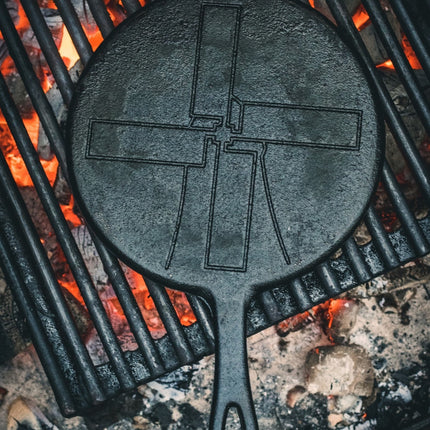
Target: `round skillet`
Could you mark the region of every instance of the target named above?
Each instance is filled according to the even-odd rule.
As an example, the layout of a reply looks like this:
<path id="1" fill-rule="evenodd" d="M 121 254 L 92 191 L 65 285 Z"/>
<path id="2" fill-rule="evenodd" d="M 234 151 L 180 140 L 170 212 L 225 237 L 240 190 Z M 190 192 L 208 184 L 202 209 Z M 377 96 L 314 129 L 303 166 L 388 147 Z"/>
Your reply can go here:
<path id="1" fill-rule="evenodd" d="M 236 406 L 247 429 L 258 428 L 250 393 L 245 344 L 245 309 L 251 297 L 259 291 L 287 282 L 330 254 L 351 233 L 366 208 L 376 182 L 382 151 L 382 126 L 369 85 L 357 59 L 331 25 L 311 9 L 290 0 L 232 0 L 226 1 L 158 0 L 121 24 L 97 50 L 77 85 L 68 119 L 69 164 L 74 191 L 89 224 L 118 257 L 147 277 L 167 286 L 203 295 L 212 302 L 217 322 L 216 377 L 211 428 L 222 428 L 228 408 Z"/>

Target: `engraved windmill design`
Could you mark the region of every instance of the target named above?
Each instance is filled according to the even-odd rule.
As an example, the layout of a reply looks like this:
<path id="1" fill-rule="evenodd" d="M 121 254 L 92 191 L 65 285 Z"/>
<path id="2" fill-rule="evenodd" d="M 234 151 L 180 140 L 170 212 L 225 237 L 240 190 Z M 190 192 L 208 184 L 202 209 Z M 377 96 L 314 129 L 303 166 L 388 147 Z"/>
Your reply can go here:
<path id="1" fill-rule="evenodd" d="M 169 270 L 175 252 L 186 198 L 189 169 L 202 169 L 206 167 L 208 145 L 215 145 L 214 171 L 208 189 L 211 194 L 204 260 L 204 269 L 240 272 L 246 272 L 251 229 L 255 182 L 259 176 L 263 181 L 264 191 L 276 240 L 286 265 L 291 263 L 286 244 L 279 225 L 271 195 L 265 156 L 269 145 L 305 146 L 325 150 L 360 151 L 361 110 L 276 103 L 254 100 L 242 100 L 235 92 L 235 84 L 242 12 L 241 5 L 203 3 L 201 9 L 196 48 L 188 124 L 181 124 L 104 120 L 96 119 L 90 120 L 89 137 L 86 152 L 86 159 L 125 161 L 174 166 L 182 170 L 182 188 L 176 221 L 164 267 Z M 104 137 L 110 135 L 123 136 L 124 140 L 140 143 L 129 147 L 117 144 L 118 140 L 113 140 L 113 146 L 106 148 Z M 243 174 L 236 174 L 234 184 L 228 181 L 234 159 L 243 167 Z M 323 124 L 340 122 L 343 127 L 327 130 Z M 246 201 L 240 207 L 242 214 L 238 216 L 237 198 Z M 225 239 L 228 235 L 230 252 L 225 254 Z"/>

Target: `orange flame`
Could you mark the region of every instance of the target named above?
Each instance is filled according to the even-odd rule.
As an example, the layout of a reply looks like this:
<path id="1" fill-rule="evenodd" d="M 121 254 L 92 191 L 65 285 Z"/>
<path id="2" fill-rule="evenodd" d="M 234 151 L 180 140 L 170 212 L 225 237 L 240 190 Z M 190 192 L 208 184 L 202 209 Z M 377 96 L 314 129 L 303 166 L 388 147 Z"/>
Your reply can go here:
<path id="1" fill-rule="evenodd" d="M 3 152 L 16 182 L 19 187 L 33 187 L 33 183 L 9 130 L 8 126 L 0 114 L 0 148 Z M 135 272 L 130 271 L 128 274 L 133 293 L 144 318 L 150 330 L 157 336 L 163 335 L 165 330 L 159 315 L 142 277 Z M 193 313 L 184 293 L 168 289 L 168 294 L 173 304 L 178 317 L 182 325 L 188 326 L 197 321 Z M 68 31 L 64 25 L 59 52 L 69 70 L 79 60 L 79 56 Z M 70 269 L 66 269 L 64 273 L 58 274 L 58 281 L 62 287 L 66 289 L 85 307 L 85 303 L 78 287 L 71 274 Z M 125 322 L 125 315 L 117 297 L 103 299 L 103 303 L 109 316 L 117 322 L 112 324 L 118 328 L 118 322 Z M 23 121 L 33 145 L 37 146 L 40 124 L 37 114 L 33 110 Z M 82 220 L 74 213 L 74 201 L 72 197 L 68 205 L 59 205 L 65 217 L 71 227 L 76 227 L 82 224 Z M 51 160 L 40 160 L 51 185 L 55 183 L 58 167 L 58 161 L 54 156 Z M 115 25 L 119 24 L 125 17 L 121 6 L 114 2 L 108 2 L 107 6 L 111 17 Z M 97 28 L 88 28 L 84 26 L 84 30 L 93 49 L 97 48 L 104 39 Z M 19 5 L 19 20 L 16 25 L 17 30 L 22 34 L 31 28 L 21 5 Z M 40 70 L 41 85 L 46 93 L 51 87 L 48 77 L 50 73 L 49 68 Z M 6 76 L 12 73 L 17 73 L 13 61 L 8 57 L 1 67 L 2 72 Z M 49 7 L 55 8 L 54 3 L 49 0 Z M 145 4 L 144 0 L 139 0 L 141 4 Z"/>

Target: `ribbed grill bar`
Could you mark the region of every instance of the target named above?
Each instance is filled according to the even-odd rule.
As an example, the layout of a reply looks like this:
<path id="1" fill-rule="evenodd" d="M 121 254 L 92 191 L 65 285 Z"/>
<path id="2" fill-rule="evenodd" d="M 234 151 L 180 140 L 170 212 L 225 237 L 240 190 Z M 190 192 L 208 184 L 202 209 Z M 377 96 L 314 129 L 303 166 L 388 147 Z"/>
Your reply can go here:
<path id="1" fill-rule="evenodd" d="M 113 31 L 114 25 L 104 4 L 103 0 L 87 0 L 89 6 L 92 14 L 102 34 L 103 38 L 105 38 Z"/>
<path id="2" fill-rule="evenodd" d="M 70 0 L 54 0 L 54 1 L 61 16 L 73 42 L 79 55 L 82 62 L 85 66 L 87 64 L 93 52 L 92 48 L 86 36 L 75 10 L 71 4 Z"/>
<path id="3" fill-rule="evenodd" d="M 19 267 L 15 266 L 17 260 L 11 254 L 7 242 L 4 237 L 4 233 L 10 226 L 5 215 L 7 205 L 4 204 L 4 199 L 0 195 L 0 217 L 1 221 L 0 244 L 0 256 L 5 277 L 12 291 L 21 311 L 25 317 L 32 336 L 35 347 L 52 387 L 63 414 L 68 415 L 72 414 L 77 410 L 75 405 L 63 372 L 59 365 L 60 362 L 54 353 L 52 346 L 52 339 L 48 339 L 46 335 L 46 331 L 38 317 L 38 313 L 35 308 L 31 299 L 23 287 L 26 284 L 25 279 L 21 277 L 20 272 L 28 273 L 31 268 L 31 264 L 23 260 L 21 254 L 19 260 Z M 13 232 L 9 232 L 9 236 L 17 237 L 17 231 Z M 35 285 L 30 285 L 31 289 Z"/>
<path id="4" fill-rule="evenodd" d="M 391 5 L 393 8 L 399 21 L 419 60 L 422 67 L 426 74 L 428 79 L 430 80 L 430 58 L 429 47 L 426 46 L 425 41 L 421 36 L 418 31 L 410 16 L 408 11 L 405 6 L 405 0 L 391 0 Z"/>
<path id="5" fill-rule="evenodd" d="M 100 387 L 96 372 L 87 352 L 80 339 L 78 333 L 50 264 L 27 210 L 2 154 L 0 154 L 0 174 L 1 184 L 4 189 L 4 195 L 9 197 L 10 207 L 14 209 L 16 218 L 20 222 L 20 227 L 28 242 L 27 247 L 40 269 L 46 292 L 51 296 L 51 302 L 55 304 L 56 317 L 77 363 L 88 384 L 88 389 L 96 403 L 104 399 L 104 395 Z M 8 122 L 10 128 L 17 142 L 21 142 L 25 145 L 33 147 L 17 110 L 12 101 L 3 78 L 0 73 L 0 107 Z M 37 157 L 35 162 L 39 162 Z"/>
<path id="6" fill-rule="evenodd" d="M 68 105 L 70 103 L 73 93 L 73 84 L 66 67 L 60 56 L 48 27 L 40 10 L 36 0 L 22 0 L 21 3 L 27 16 L 44 55 L 50 68 L 61 93 L 65 103 Z"/>
<path id="7" fill-rule="evenodd" d="M 416 77 L 382 9 L 378 0 L 362 0 L 364 5 L 370 16 L 375 28 L 385 47 L 391 59 L 402 82 L 406 89 L 410 98 L 428 133 L 430 134 L 430 107 L 423 94 Z"/>

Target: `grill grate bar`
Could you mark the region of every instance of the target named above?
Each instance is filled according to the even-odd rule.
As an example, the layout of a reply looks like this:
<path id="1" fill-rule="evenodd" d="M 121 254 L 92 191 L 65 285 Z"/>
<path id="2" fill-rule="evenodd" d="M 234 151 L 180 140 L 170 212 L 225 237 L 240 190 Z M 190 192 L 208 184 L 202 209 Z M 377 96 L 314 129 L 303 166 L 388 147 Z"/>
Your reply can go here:
<path id="1" fill-rule="evenodd" d="M 362 0 L 366 8 L 373 23 L 377 33 L 384 45 L 390 57 L 403 84 L 407 91 L 412 102 L 415 107 L 416 111 L 427 131 L 430 135 L 430 108 L 421 90 L 417 79 L 392 29 L 385 14 L 380 6 L 379 1 L 371 0 Z"/>
<path id="2" fill-rule="evenodd" d="M 343 249 L 347 257 L 351 264 L 354 273 L 359 283 L 363 283 L 366 282 L 372 278 L 372 275 L 364 258 L 360 250 L 353 237 L 351 237 L 344 243 Z"/>
<path id="3" fill-rule="evenodd" d="M 65 152 L 65 148 L 62 144 L 63 140 L 56 118 L 51 105 L 49 103 L 37 77 L 20 38 L 7 9 L 5 2 L 0 1 L 0 28 L 11 56 L 16 66 L 42 124 L 51 146 L 55 153 L 64 174 L 67 176 L 67 168 Z"/>
<path id="4" fill-rule="evenodd" d="M 186 296 L 189 303 L 198 322 L 202 328 L 209 348 L 213 348 L 215 343 L 214 326 L 213 318 L 208 307 L 201 298 L 190 294 L 187 294 Z"/>
<path id="5" fill-rule="evenodd" d="M 133 13 L 142 8 L 138 0 L 123 0 L 123 4 L 128 14 L 129 15 L 133 14 Z"/>
<path id="6" fill-rule="evenodd" d="M 305 287 L 303 282 L 300 278 L 296 278 L 291 281 L 290 286 L 290 291 L 297 305 L 298 309 L 302 312 L 312 307 L 313 302 L 308 293 Z"/>
<path id="7" fill-rule="evenodd" d="M 36 0 L 22 0 L 21 3 L 28 18 L 41 49 L 50 68 L 57 84 L 64 101 L 68 105 L 72 98 L 74 86 L 66 67 L 60 56 L 50 31 L 41 12 Z"/>
<path id="8" fill-rule="evenodd" d="M 83 64 L 87 64 L 93 52 L 92 48 L 87 38 L 74 8 L 69 0 L 54 0 L 54 1 L 66 27 Z"/>
<path id="9" fill-rule="evenodd" d="M 370 206 L 365 216 L 366 225 L 373 239 L 380 256 L 383 260 L 384 264 L 391 269 L 399 266 L 400 262 L 399 258 L 395 251 L 387 233 L 386 233 L 381 221 L 379 219 L 373 206 Z"/>
<path id="10" fill-rule="evenodd" d="M 402 193 L 393 173 L 387 162 L 385 160 L 382 173 L 382 179 L 387 192 L 388 193 L 395 208 L 398 216 L 408 238 L 414 249 L 417 253 L 420 256 L 424 255 L 430 251 L 429 244 L 422 230 L 413 214 L 409 208 L 406 200 Z"/>
<path id="11" fill-rule="evenodd" d="M 165 371 L 160 355 L 153 340 L 136 301 L 132 293 L 129 285 L 117 259 L 113 257 L 97 237 L 93 235 L 93 239 L 100 257 L 103 262 L 105 270 L 111 282 L 112 286 L 119 301 L 135 338 L 145 358 L 147 365 L 152 373 L 161 374 Z"/>
<path id="12" fill-rule="evenodd" d="M 134 382 L 108 318 L 80 253 L 59 206 L 53 191 L 40 163 L 39 158 L 25 131 L 25 135 L 14 135 L 16 142 L 45 209 L 76 280 L 104 347 L 116 371 L 118 378 L 125 389 L 130 389 L 134 386 Z M 16 127 L 13 131 L 17 131 Z"/>
<path id="13" fill-rule="evenodd" d="M 260 302 L 262 306 L 265 315 L 268 321 L 278 321 L 283 319 L 278 305 L 275 299 L 271 290 L 263 292 L 259 296 Z"/>
<path id="14" fill-rule="evenodd" d="M 422 160 L 410 134 L 403 122 L 386 87 L 371 58 L 344 4 L 339 0 L 326 0 L 329 6 L 331 11 L 343 33 L 348 38 L 360 55 L 372 81 L 384 112 L 391 131 L 405 158 L 411 168 L 411 170 L 428 202 L 430 202 L 430 182 L 427 169 Z"/>
<path id="15" fill-rule="evenodd" d="M 342 291 L 338 280 L 335 274 L 327 262 L 323 262 L 323 263 L 317 266 L 315 271 L 320 280 L 325 291 L 330 297 L 339 295 Z"/>
<path id="16" fill-rule="evenodd" d="M 40 321 L 37 317 L 38 314 L 33 306 L 32 301 L 23 290 L 24 281 L 15 267 L 14 260 L 7 251 L 7 247 L 1 233 L 0 236 L 0 256 L 6 280 L 10 286 L 19 307 L 27 322 L 36 350 L 44 368 L 62 412 L 65 415 L 72 415 L 76 410 L 68 385 L 59 366 L 59 362 L 53 352 L 51 340 L 46 337 L 45 331 Z M 0 216 L 2 226 L 5 227 L 4 214 L 4 206 L 2 201 L 2 196 L 0 196 Z"/>
<path id="17" fill-rule="evenodd" d="M 45 284 L 45 288 L 50 296 L 52 302 L 56 304 L 57 318 L 71 349 L 74 353 L 76 361 L 88 385 L 89 392 L 94 396 L 93 400 L 97 402 L 102 400 L 104 396 L 100 388 L 96 372 L 86 349 L 81 341 L 78 333 L 48 259 L 22 199 L 2 154 L 1 155 L 0 175 L 7 194 L 15 208 L 21 227 L 28 240 L 28 247 L 31 251 L 41 270 L 41 274 Z M 26 130 L 19 115 L 18 111 L 9 93 L 5 81 L 0 73 L 0 107 L 8 123 L 12 133 L 32 175 L 34 183 L 47 181 L 46 175 L 37 168 L 39 161 Z M 51 188 L 48 183 L 47 188 Z"/>
<path id="18" fill-rule="evenodd" d="M 391 5 L 398 19 L 420 62 L 420 63 L 428 78 L 430 81 L 430 55 L 429 50 L 425 44 L 424 39 L 420 35 L 410 16 L 408 11 L 405 6 L 404 1 L 400 0 L 391 0 Z"/>
<path id="19" fill-rule="evenodd" d="M 98 26 L 103 37 L 106 38 L 111 32 L 114 28 L 114 25 L 110 17 L 103 0 L 87 0 L 89 6 L 94 19 Z"/>
<path id="20" fill-rule="evenodd" d="M 172 342 L 175 351 L 180 361 L 184 363 L 190 363 L 195 359 L 193 351 L 182 326 L 173 307 L 165 288 L 154 282 L 148 279 L 145 279 L 145 283 L 152 298 L 169 337 Z"/>

